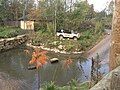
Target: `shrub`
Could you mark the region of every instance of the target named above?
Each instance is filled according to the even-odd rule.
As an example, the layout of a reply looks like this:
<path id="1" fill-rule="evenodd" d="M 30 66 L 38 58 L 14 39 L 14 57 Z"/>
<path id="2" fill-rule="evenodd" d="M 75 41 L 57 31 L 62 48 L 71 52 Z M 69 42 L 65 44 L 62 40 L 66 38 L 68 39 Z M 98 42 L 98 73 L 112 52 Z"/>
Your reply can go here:
<path id="1" fill-rule="evenodd" d="M 7 38 L 14 37 L 18 35 L 25 34 L 25 31 L 20 29 L 21 28 L 9 27 L 0 27 L 0 38 Z"/>
<path id="2" fill-rule="evenodd" d="M 96 21 L 95 30 L 95 34 L 99 33 L 104 32 L 105 27 L 103 23 L 99 21 L 97 23 Z"/>
<path id="3" fill-rule="evenodd" d="M 54 82 L 49 82 L 51 83 L 46 83 L 44 86 L 44 90 L 56 90 L 57 87 L 55 86 Z"/>

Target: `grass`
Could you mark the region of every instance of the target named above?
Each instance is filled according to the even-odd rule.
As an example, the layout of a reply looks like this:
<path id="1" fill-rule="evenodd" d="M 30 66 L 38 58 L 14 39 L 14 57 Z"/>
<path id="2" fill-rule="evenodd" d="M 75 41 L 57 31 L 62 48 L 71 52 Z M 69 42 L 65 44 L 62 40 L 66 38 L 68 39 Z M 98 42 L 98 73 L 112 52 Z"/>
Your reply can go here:
<path id="1" fill-rule="evenodd" d="M 98 40 L 99 42 L 99 38 L 100 40 L 102 36 L 103 38 L 104 33 L 102 32 L 95 33 L 94 30 L 87 30 L 83 32 L 82 32 L 81 36 L 79 40 L 80 43 L 82 47 L 83 51 L 87 50 L 94 46 L 95 45 Z"/>
<path id="2" fill-rule="evenodd" d="M 80 90 L 89 90 L 89 88 L 88 83 L 84 83 L 80 85 Z"/>
<path id="3" fill-rule="evenodd" d="M 56 48 L 60 50 L 63 50 L 70 52 L 73 51 L 80 51 L 80 46 L 79 42 L 72 39 L 68 40 L 69 39 L 61 40 L 57 37 L 56 37 L 52 34 L 51 33 L 38 31 L 33 39 L 33 43 L 32 41 L 33 45 L 39 45 L 37 46 L 42 45 L 43 45 L 48 48 Z M 59 46 L 62 45 L 62 48 L 60 49 Z"/>
<path id="4" fill-rule="evenodd" d="M 48 83 L 47 83 L 42 87 L 43 88 L 39 90 L 89 90 L 89 88 L 88 84 L 89 86 L 88 82 L 84 82 L 83 84 L 80 84 L 75 80 L 70 81 L 73 83 L 71 83 L 67 86 L 60 87 L 55 85 L 54 82 Z"/>
<path id="5" fill-rule="evenodd" d="M 37 46 L 42 45 L 43 45 L 48 48 L 56 48 L 60 50 L 64 50 L 68 52 L 79 51 L 85 51 L 87 50 L 95 44 L 96 44 L 96 43 L 101 36 L 103 36 L 103 32 L 96 32 L 95 34 L 94 30 L 86 30 L 83 32 L 81 32 L 81 37 L 76 41 L 72 39 L 59 40 L 59 38 L 54 36 L 55 35 L 46 31 L 42 32 L 44 31 L 39 31 L 35 32 L 35 35 L 32 41 L 33 41 L 32 44 Z M 57 48 L 60 46 L 58 45 L 62 45 L 64 47 L 61 49 Z"/>
<path id="6" fill-rule="evenodd" d="M 18 35 L 24 34 L 25 32 L 19 28 L 6 26 L 7 27 L 0 27 L 0 38 L 9 38 L 14 37 Z"/>

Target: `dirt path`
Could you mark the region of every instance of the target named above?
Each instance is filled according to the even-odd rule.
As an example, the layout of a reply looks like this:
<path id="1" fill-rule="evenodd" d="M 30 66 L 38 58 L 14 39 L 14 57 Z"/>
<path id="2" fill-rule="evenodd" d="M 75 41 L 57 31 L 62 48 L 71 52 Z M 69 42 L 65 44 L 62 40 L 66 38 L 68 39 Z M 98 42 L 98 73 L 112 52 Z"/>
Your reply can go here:
<path id="1" fill-rule="evenodd" d="M 98 53 L 98 54 L 103 56 L 103 53 L 107 52 L 105 51 L 108 50 L 109 52 L 110 45 L 111 35 L 106 35 L 104 39 L 97 44 L 97 45 L 87 52 L 87 54 L 88 56 L 86 57 L 90 58 L 95 57 L 97 53 Z M 106 54 L 104 54 L 104 55 L 105 55 Z"/>

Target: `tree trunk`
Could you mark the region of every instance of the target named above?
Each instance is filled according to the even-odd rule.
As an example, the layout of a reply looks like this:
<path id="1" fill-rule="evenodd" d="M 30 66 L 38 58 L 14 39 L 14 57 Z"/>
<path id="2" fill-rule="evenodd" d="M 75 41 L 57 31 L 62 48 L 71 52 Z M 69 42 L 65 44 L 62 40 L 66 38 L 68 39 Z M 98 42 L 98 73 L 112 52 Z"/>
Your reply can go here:
<path id="1" fill-rule="evenodd" d="M 120 90 L 120 72 L 113 72 L 111 76 L 110 86 L 110 90 Z"/>
<path id="2" fill-rule="evenodd" d="M 120 66 L 119 59 L 116 58 L 119 56 L 120 56 L 120 0 L 115 0 L 115 8 L 113 16 L 112 29 L 113 30 L 112 33 L 112 38 L 110 52 L 110 63 L 109 61 L 110 70 L 111 70 L 115 69 L 119 64 Z"/>
<path id="3" fill-rule="evenodd" d="M 73 0 L 71 0 L 70 3 L 70 13 L 72 10 L 72 6 Z"/>

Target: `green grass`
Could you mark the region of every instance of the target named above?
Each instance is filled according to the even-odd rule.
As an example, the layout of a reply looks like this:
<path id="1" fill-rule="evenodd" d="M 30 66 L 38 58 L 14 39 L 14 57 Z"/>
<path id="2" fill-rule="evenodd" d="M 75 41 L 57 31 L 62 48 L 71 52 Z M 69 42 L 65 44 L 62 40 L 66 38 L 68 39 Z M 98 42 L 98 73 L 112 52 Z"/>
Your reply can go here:
<path id="1" fill-rule="evenodd" d="M 59 45 L 61 45 L 65 48 L 59 50 L 64 50 L 69 52 L 74 51 L 80 51 L 81 50 L 80 43 L 79 42 L 72 39 L 68 40 L 69 39 L 61 40 L 57 37 L 56 38 L 53 34 L 46 32 L 39 31 L 37 32 L 36 33 L 32 41 L 33 45 L 37 45 L 44 44 L 45 47 L 50 48 L 58 48 Z"/>
<path id="2" fill-rule="evenodd" d="M 81 32 L 81 34 L 80 38 L 76 41 L 72 39 L 68 40 L 68 39 L 63 40 L 59 40 L 59 38 L 54 36 L 53 34 L 46 31 L 47 32 L 43 32 L 41 29 L 41 31 L 37 31 L 35 34 L 35 36 L 32 41 L 33 45 L 38 45 L 38 46 L 42 44 L 44 44 L 45 47 L 50 48 L 58 48 L 59 45 L 65 46 L 63 47 L 65 48 L 60 50 L 64 50 L 68 52 L 79 51 L 85 51 L 89 49 L 91 47 L 98 41 L 100 37 L 104 35 L 101 35 L 104 33 L 102 32 L 95 33 L 95 31 L 93 30 L 86 30 L 83 32 Z"/>
<path id="3" fill-rule="evenodd" d="M 80 85 L 80 90 L 89 90 L 89 88 L 88 83 L 84 83 Z"/>
<path id="4" fill-rule="evenodd" d="M 60 87 L 56 85 L 52 82 L 51 83 L 47 83 L 42 87 L 43 88 L 39 90 L 89 90 L 88 82 L 84 82 L 83 84 L 79 84 L 76 80 L 72 80 L 72 83 L 66 86 Z"/>
<path id="5" fill-rule="evenodd" d="M 6 26 L 7 27 L 0 27 L 0 38 L 9 38 L 14 37 L 18 35 L 24 34 L 24 31 L 19 28 L 14 27 L 10 27 Z"/>
<path id="6" fill-rule="evenodd" d="M 91 47 L 95 45 L 98 40 L 99 42 L 99 38 L 100 40 L 102 36 L 103 38 L 103 32 L 101 32 L 95 33 L 94 30 L 87 30 L 83 32 L 82 31 L 81 36 L 79 40 L 80 45 L 81 44 L 83 51 L 90 49 Z"/>

